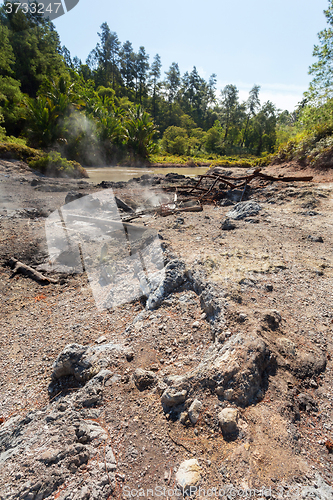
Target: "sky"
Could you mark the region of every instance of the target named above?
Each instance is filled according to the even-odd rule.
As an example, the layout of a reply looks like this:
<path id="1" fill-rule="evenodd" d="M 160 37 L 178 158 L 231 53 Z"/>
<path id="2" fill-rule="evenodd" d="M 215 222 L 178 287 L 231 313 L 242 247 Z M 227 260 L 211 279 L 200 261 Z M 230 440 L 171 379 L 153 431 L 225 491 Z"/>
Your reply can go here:
<path id="1" fill-rule="evenodd" d="M 326 27 L 326 19 L 322 11 L 328 7 L 328 0 L 205 0 L 169 0 L 162 2 L 155 0 L 80 0 L 78 5 L 61 17 L 53 21 L 61 39 L 61 43 L 70 50 L 72 57 L 76 55 L 84 62 L 99 40 L 98 33 L 103 22 L 107 22 L 111 30 L 117 33 L 122 44 L 128 39 L 136 52 L 143 44 L 152 61 L 157 52 L 161 57 L 163 76 L 173 61 L 177 62 L 182 74 L 196 67 L 200 75 L 207 80 L 212 73 L 216 73 L 218 94 L 226 84 L 235 84 L 239 90 L 240 101 L 247 99 L 249 90 L 256 84 L 261 86 L 261 102 L 271 100 L 278 108 L 292 110 L 302 98 L 303 92 L 307 90 L 311 78 L 308 74 L 308 68 L 316 60 L 312 57 L 313 47 L 318 41 L 317 33 Z"/>

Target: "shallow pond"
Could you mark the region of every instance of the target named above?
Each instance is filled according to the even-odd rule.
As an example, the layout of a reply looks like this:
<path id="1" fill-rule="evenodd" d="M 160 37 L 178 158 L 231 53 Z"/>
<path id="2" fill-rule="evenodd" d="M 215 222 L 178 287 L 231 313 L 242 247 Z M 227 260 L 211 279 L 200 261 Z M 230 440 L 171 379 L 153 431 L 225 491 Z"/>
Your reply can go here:
<path id="1" fill-rule="evenodd" d="M 127 181 L 135 177 L 139 177 L 145 174 L 166 174 L 172 172 L 192 177 L 202 174 L 208 171 L 209 167 L 170 167 L 164 168 L 156 167 L 145 167 L 141 168 L 127 167 L 117 167 L 97 167 L 93 168 L 89 167 L 86 170 L 89 176 L 88 182 L 98 183 L 105 181 L 110 181 L 114 182 L 123 181 Z"/>

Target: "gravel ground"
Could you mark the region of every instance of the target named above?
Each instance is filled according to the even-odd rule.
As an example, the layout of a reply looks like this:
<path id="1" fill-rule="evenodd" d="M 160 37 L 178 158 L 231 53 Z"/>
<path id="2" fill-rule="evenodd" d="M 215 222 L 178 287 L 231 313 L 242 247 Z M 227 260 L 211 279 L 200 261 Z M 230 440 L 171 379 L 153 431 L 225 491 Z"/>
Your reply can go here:
<path id="1" fill-rule="evenodd" d="M 97 196 L 101 189 L 80 181 L 41 179 L 22 162 L 0 161 L 0 286 L 1 292 L 0 423 L 0 452 L 4 453 L 0 478 L 0 499 L 85 498 L 126 498 L 140 496 L 155 498 L 155 486 L 176 488 L 176 471 L 184 460 L 196 458 L 201 469 L 201 498 L 209 488 L 229 488 L 266 490 L 266 498 L 333 498 L 332 451 L 333 447 L 332 368 L 333 289 L 332 234 L 333 186 L 323 177 L 319 183 L 261 183 L 248 196 L 261 206 L 258 214 L 232 221 L 235 229 L 223 230 L 221 225 L 235 205 L 205 205 L 202 212 L 185 212 L 163 217 L 152 214 L 132 222 L 159 235 L 165 263 L 178 259 L 186 269 L 182 283 L 166 294 L 159 308 L 148 310 L 144 296 L 113 308 L 98 310 L 87 273 L 51 273 L 45 234 L 45 220 L 52 212 L 62 207 L 69 190 Z M 95 421 L 106 433 L 93 449 L 109 446 L 113 450 L 116 469 L 103 484 L 103 460 L 98 464 L 92 447 L 83 465 L 59 465 L 59 479 L 49 491 L 43 487 L 51 482 L 51 466 L 38 467 L 38 449 L 26 449 L 7 458 L 7 451 L 15 447 L 4 426 L 13 426 L 13 437 L 37 434 L 49 450 L 53 441 L 43 435 L 43 426 L 36 423 L 50 412 L 56 412 L 62 401 L 71 406 L 85 388 L 85 383 L 69 376 L 50 389 L 54 362 L 66 346 L 74 343 L 85 346 L 121 345 L 131 350 L 134 356 L 109 359 L 106 367 L 112 374 L 111 382 L 103 385 L 103 397 L 83 410 L 77 410 L 77 418 Z M 165 201 L 174 195 L 163 192 L 163 182 L 151 187 L 142 183 L 116 186 L 113 190 L 120 198 L 140 206 L 153 197 Z M 232 374 L 222 393 L 218 393 L 210 359 L 221 348 L 229 353 L 224 362 Z M 57 283 L 42 284 L 11 270 L 7 260 L 12 257 L 57 279 Z M 238 435 L 228 437 L 222 433 L 218 415 L 221 410 L 230 407 L 238 410 Z M 185 402 L 167 408 L 160 402 L 168 388 L 187 393 Z M 266 359 L 252 357 L 251 347 L 244 348 L 251 339 L 265 345 Z M 195 398 L 202 403 L 197 422 L 188 420 L 189 407 Z M 254 388 L 254 396 L 240 401 L 238 391 L 250 391 Z M 138 369 L 146 370 L 142 386 L 135 377 Z M 68 430 L 76 418 L 69 412 Z M 18 424 L 30 415 L 33 423 Z M 170 490 L 159 496 L 172 498 Z M 243 498 L 239 490 L 233 498 Z"/>

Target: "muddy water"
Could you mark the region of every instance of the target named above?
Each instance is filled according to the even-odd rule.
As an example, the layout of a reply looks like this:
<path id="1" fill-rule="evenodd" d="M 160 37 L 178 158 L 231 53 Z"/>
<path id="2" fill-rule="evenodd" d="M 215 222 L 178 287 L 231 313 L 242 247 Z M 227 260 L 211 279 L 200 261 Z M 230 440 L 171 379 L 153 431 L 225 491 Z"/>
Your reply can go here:
<path id="1" fill-rule="evenodd" d="M 191 167 L 162 168 L 146 167 L 142 168 L 122 167 L 100 167 L 96 168 L 85 168 L 89 176 L 88 182 L 99 183 L 103 181 L 110 181 L 114 182 L 123 181 L 127 181 L 135 177 L 139 177 L 145 174 L 166 174 L 172 172 L 192 177 L 206 173 L 209 167 L 197 167 L 189 168 Z"/>

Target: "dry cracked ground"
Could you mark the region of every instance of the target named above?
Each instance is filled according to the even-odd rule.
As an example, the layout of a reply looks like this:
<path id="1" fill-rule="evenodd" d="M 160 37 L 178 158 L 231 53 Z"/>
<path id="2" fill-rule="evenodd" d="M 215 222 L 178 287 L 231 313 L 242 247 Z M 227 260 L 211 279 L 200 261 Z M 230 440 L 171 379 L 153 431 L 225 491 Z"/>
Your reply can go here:
<path id="1" fill-rule="evenodd" d="M 0 161 L 0 285 L 1 289 L 0 500 L 82 499 L 179 498 L 190 495 L 194 498 L 313 498 L 323 500 L 333 499 L 332 346 L 333 310 L 333 264 L 332 259 L 333 185 L 327 176 L 311 183 L 261 182 L 248 193 L 248 203 L 237 204 L 237 194 L 231 192 L 217 205 L 205 205 L 202 212 L 183 212 L 164 217 L 152 213 L 131 222 L 137 232 L 132 241 L 117 234 L 107 234 L 105 195 L 111 191 L 80 181 L 41 178 L 18 161 Z M 89 256 L 80 250 L 75 261 L 79 268 L 84 259 L 85 268 L 74 274 L 68 252 L 59 253 L 56 264 L 46 243 L 46 220 L 62 207 L 63 214 L 68 191 L 84 194 L 104 225 L 94 236 Z M 114 194 L 134 207 L 148 206 L 149 201 L 167 202 L 174 195 L 163 191 L 165 180 L 161 176 L 113 186 Z M 54 280 L 41 282 L 12 269 L 14 258 Z M 146 248 L 152 268 L 139 267 Z M 131 256 L 125 260 L 123 246 L 132 248 Z M 113 303 L 104 298 L 111 294 Z"/>

